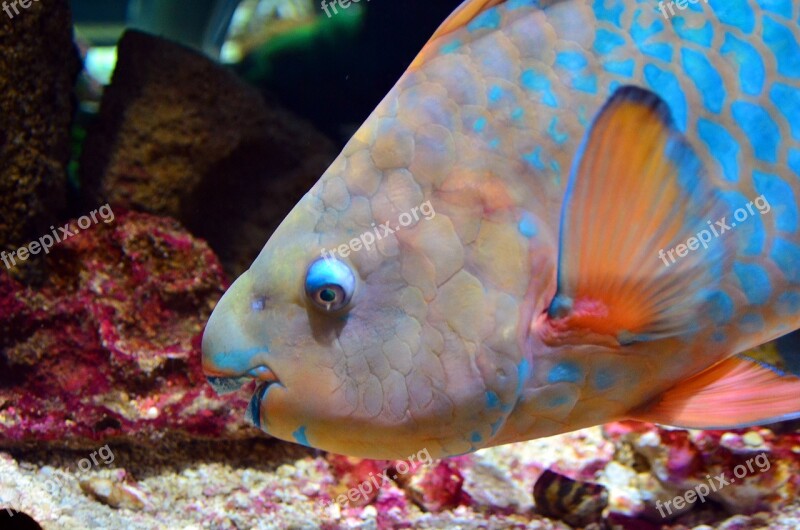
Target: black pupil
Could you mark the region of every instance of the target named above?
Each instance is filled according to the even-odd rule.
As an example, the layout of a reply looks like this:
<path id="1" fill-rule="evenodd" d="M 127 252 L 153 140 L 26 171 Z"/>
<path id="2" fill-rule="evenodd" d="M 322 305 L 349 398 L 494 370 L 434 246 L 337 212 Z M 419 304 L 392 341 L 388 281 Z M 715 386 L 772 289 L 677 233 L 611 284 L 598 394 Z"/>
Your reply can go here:
<path id="1" fill-rule="evenodd" d="M 329 288 L 325 288 L 320 291 L 319 297 L 322 301 L 328 303 L 335 301 L 336 297 L 336 293 L 333 289 Z"/>

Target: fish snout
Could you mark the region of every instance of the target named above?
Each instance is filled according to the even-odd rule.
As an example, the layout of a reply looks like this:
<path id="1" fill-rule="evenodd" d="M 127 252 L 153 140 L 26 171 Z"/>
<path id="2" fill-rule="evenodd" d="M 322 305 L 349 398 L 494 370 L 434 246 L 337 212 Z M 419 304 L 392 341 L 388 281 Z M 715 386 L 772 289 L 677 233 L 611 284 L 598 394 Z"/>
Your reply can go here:
<path id="1" fill-rule="evenodd" d="M 217 393 L 222 394 L 234 392 L 253 379 L 266 383 L 279 382 L 278 378 L 267 363 L 269 347 L 265 340 L 254 337 L 248 334 L 244 324 L 251 316 L 248 312 L 252 306 L 249 294 L 249 280 L 245 272 L 227 291 L 217 305 L 207 323 L 202 340 L 202 364 L 207 380 Z"/>

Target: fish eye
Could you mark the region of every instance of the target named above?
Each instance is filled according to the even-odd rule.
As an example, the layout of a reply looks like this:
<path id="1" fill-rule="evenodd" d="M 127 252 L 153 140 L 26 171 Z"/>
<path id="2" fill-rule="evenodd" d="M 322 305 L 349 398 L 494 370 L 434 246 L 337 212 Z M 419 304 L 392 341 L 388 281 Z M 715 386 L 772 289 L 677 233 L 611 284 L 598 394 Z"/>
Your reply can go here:
<path id="1" fill-rule="evenodd" d="M 337 311 L 347 306 L 351 299 L 355 288 L 355 276 L 348 265 L 336 259 L 330 258 L 319 258 L 310 265 L 306 274 L 305 285 L 306 295 L 317 308 L 327 312 Z"/>

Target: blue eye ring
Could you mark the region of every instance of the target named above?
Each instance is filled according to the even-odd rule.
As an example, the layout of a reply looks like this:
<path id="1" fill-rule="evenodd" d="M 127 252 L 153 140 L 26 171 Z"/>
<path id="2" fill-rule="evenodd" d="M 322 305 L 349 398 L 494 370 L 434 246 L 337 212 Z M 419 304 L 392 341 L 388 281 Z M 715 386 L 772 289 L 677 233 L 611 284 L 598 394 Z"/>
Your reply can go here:
<path id="1" fill-rule="evenodd" d="M 354 292 L 356 283 L 354 274 L 348 265 L 334 258 L 320 258 L 311 263 L 307 271 L 305 281 L 305 292 L 310 301 L 318 308 L 326 312 L 333 312 L 341 310 L 349 304 Z"/>

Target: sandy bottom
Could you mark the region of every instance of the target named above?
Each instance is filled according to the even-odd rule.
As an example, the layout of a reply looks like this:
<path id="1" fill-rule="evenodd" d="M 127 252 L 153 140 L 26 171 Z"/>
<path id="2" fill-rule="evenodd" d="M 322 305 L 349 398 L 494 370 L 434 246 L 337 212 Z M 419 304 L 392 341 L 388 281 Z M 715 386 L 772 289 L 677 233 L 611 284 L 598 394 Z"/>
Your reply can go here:
<path id="1" fill-rule="evenodd" d="M 21 528 L 27 514 L 46 530 L 125 529 L 204 529 L 407 528 L 488 529 L 515 528 L 542 529 L 571 528 L 564 523 L 545 519 L 535 514 L 531 492 L 534 480 L 541 470 L 551 466 L 590 466 L 613 458 L 614 449 L 597 428 L 562 436 L 478 451 L 474 456 L 469 471 L 464 473 L 464 489 L 472 499 L 472 506 L 431 513 L 408 499 L 407 492 L 393 482 L 382 487 L 376 504 L 358 507 L 346 507 L 322 502 L 342 491 L 325 455 L 302 447 L 265 439 L 236 442 L 166 442 L 156 448 L 113 445 L 91 457 L 93 451 L 46 449 L 0 451 L 0 528 Z M 750 529 L 761 528 L 800 529 L 800 501 L 775 513 L 733 516 L 713 526 L 701 525 L 693 528 Z M 631 509 L 647 494 L 625 485 L 625 473 L 606 474 L 598 480 L 610 487 L 612 508 Z M 663 528 L 691 528 L 674 524 Z"/>

